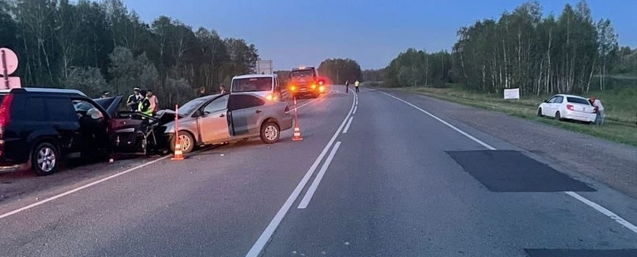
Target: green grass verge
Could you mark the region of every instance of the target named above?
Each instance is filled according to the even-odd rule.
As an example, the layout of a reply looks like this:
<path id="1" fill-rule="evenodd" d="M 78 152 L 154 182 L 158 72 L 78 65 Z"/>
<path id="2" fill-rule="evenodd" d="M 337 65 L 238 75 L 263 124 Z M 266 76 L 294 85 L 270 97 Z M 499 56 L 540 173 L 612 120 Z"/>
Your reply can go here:
<path id="1" fill-rule="evenodd" d="M 637 146 L 637 127 L 635 124 L 635 98 L 637 98 L 637 86 L 633 89 L 627 89 L 609 90 L 602 92 L 595 92 L 591 94 L 602 100 L 606 108 L 607 123 L 603 126 L 590 125 L 581 123 L 559 121 L 548 118 L 542 118 L 537 116 L 537 108 L 543 100 L 549 98 L 545 96 L 533 96 L 518 100 L 505 100 L 498 96 L 471 92 L 454 87 L 450 88 L 420 88 L 400 88 L 400 90 L 421 94 L 452 102 L 484 109 L 501 112 L 514 116 L 543 123 L 589 135 L 633 146 Z"/>

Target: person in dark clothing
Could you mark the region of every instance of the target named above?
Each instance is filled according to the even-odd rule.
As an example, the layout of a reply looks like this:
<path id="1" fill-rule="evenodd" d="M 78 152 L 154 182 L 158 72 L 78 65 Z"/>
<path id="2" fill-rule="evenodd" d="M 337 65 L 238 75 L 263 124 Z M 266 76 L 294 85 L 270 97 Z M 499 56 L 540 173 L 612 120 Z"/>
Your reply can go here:
<path id="1" fill-rule="evenodd" d="M 130 110 L 131 111 L 137 111 L 139 102 L 144 98 L 141 95 L 141 89 L 136 87 L 134 90 L 133 94 L 129 95 L 128 99 L 127 100 L 127 106 Z"/>
<path id="2" fill-rule="evenodd" d="M 206 88 L 202 86 L 201 88 L 200 86 L 198 97 L 202 97 L 207 95 L 206 90 Z"/>

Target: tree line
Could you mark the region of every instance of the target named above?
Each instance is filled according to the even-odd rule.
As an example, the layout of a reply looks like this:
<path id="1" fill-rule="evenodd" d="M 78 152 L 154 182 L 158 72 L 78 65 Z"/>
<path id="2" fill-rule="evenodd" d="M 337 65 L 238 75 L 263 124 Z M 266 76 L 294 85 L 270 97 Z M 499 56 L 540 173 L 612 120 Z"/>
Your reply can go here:
<path id="1" fill-rule="evenodd" d="M 351 85 L 354 81 L 362 79 L 362 73 L 360 65 L 354 60 L 350 59 L 337 58 L 335 59 L 327 59 L 322 62 L 321 63 L 318 68 L 318 74 L 328 79 L 330 84 L 337 84 L 344 85 L 348 80 Z"/>
<path id="2" fill-rule="evenodd" d="M 454 45 L 451 53 L 446 52 L 428 53 L 423 50 L 410 49 L 398 55 L 385 69 L 384 75 L 387 85 L 395 86 L 443 85 L 447 83 L 459 83 L 472 90 L 490 93 L 500 93 L 507 88 L 519 88 L 525 94 L 578 93 L 595 89 L 602 90 L 607 87 L 609 74 L 620 74 L 637 73 L 637 51 L 626 47 L 619 48 L 617 41 L 618 37 L 608 19 L 593 20 L 590 9 L 585 1 L 581 1 L 574 6 L 566 4 L 562 12 L 556 17 L 553 13 L 543 18 L 539 2 L 528 2 L 521 5 L 511 12 L 504 12 L 499 19 L 484 19 L 470 26 L 460 28 L 457 33 L 458 40 Z"/>
<path id="3" fill-rule="evenodd" d="M 0 46 L 12 48 L 19 56 L 20 64 L 18 72 L 24 86 L 55 87 L 80 89 L 88 95 L 96 97 L 105 89 L 114 94 L 129 94 L 133 87 L 152 89 L 159 98 L 162 107 L 171 107 L 195 96 L 198 88 L 205 87 L 208 92 L 216 91 L 219 84 L 228 82 L 232 76 L 251 72 L 259 56 L 256 47 L 242 39 L 221 37 L 216 31 L 201 27 L 196 30 L 180 21 L 164 16 L 159 17 L 149 24 L 141 21 L 138 14 L 127 9 L 120 0 L 108 0 L 97 2 L 82 0 L 72 3 L 68 0 L 0 0 Z"/>

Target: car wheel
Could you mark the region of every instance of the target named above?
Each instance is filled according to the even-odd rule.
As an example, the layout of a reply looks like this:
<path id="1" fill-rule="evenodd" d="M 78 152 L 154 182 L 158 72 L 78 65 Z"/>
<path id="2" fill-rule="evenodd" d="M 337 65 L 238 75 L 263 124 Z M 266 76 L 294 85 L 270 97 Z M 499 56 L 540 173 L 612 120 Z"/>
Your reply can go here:
<path id="1" fill-rule="evenodd" d="M 185 131 L 180 131 L 179 134 L 179 141 L 181 145 L 183 155 L 192 152 L 195 146 L 196 142 L 193 135 L 189 132 Z M 173 135 L 170 140 L 170 145 L 171 151 L 175 152 L 175 140 L 174 135 Z"/>
<path id="2" fill-rule="evenodd" d="M 263 142 L 267 144 L 272 144 L 278 141 L 280 136 L 280 129 L 278 125 L 274 122 L 269 121 L 263 125 L 262 124 L 261 130 L 260 137 Z"/>
<path id="3" fill-rule="evenodd" d="M 542 108 L 539 108 L 537 114 L 538 117 L 543 117 L 542 110 Z"/>
<path id="4" fill-rule="evenodd" d="M 44 142 L 38 144 L 33 150 L 31 158 L 32 162 L 32 168 L 34 172 L 38 175 L 42 176 L 49 175 L 54 173 L 58 170 L 60 157 L 59 156 L 58 149 L 51 143 Z"/>
<path id="5" fill-rule="evenodd" d="M 556 112 L 555 117 L 557 120 L 562 120 L 562 118 L 560 112 L 558 112 L 560 111 Z"/>

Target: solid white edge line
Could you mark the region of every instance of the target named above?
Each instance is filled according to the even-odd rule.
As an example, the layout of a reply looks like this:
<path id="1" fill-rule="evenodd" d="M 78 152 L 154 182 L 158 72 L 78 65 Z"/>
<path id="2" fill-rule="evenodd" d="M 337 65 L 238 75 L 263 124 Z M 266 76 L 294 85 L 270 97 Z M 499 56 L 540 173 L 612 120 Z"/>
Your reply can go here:
<path id="1" fill-rule="evenodd" d="M 345 134 L 347 133 L 352 122 L 354 117 L 352 115 L 349 120 L 342 133 Z"/>
<path id="2" fill-rule="evenodd" d="M 567 191 L 566 194 L 584 203 L 589 206 L 608 217 L 616 221 L 616 222 L 632 231 L 632 232 L 637 233 L 637 226 L 622 218 L 616 214 L 600 205 L 576 193 L 571 191 Z M 404 100 L 390 94 L 384 92 L 380 92 L 393 98 L 411 106 L 412 107 L 430 116 L 435 119 L 460 133 L 465 136 L 479 143 L 484 146 L 490 150 L 495 150 L 497 149 L 485 143 L 452 125 L 428 112 Z"/>
<path id="3" fill-rule="evenodd" d="M 382 93 L 393 98 L 402 102 L 424 113 L 440 122 L 468 138 L 480 144 L 490 150 L 495 150 L 497 149 L 493 147 L 467 133 L 463 131 L 434 115 L 404 100 L 390 94 L 384 92 L 380 92 Z"/>
<path id="4" fill-rule="evenodd" d="M 279 225 L 282 220 L 289 210 L 313 174 L 319 164 L 340 133 L 349 118 L 354 107 L 354 100 L 349 111 L 342 123 L 311 167 L 308 170 L 302 179 L 265 229 L 252 247 L 246 255 L 246 257 L 257 257 L 261 252 Z"/>
<path id="5" fill-rule="evenodd" d="M 565 193 L 589 206 L 608 217 L 635 233 L 637 233 L 637 226 L 634 225 L 628 221 L 622 218 L 616 214 L 600 205 L 576 193 L 571 191 L 570 191 L 565 192 Z"/>
<path id="6" fill-rule="evenodd" d="M 357 104 L 354 109 L 352 114 L 356 114 L 357 108 Z"/>
<path id="7" fill-rule="evenodd" d="M 334 146 L 328 157 L 327 157 L 320 170 L 313 182 L 307 191 L 304 197 L 300 203 L 297 209 L 304 209 L 307 207 L 319 185 L 334 157 L 340 146 L 341 142 L 342 141 L 338 141 Z"/>
<path id="8" fill-rule="evenodd" d="M 169 155 L 160 158 L 140 165 L 112 175 L 107 177 L 90 183 L 54 196 L 43 200 L 20 208 L 6 213 L 1 215 L 0 214 L 0 219 L 2 219 L 21 212 L 38 206 L 43 204 L 60 198 L 71 194 L 90 187 L 104 182 L 125 174 L 146 166 L 150 165 L 173 156 Z"/>

